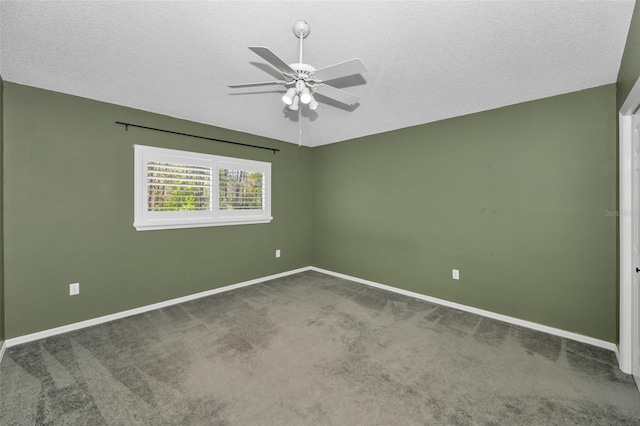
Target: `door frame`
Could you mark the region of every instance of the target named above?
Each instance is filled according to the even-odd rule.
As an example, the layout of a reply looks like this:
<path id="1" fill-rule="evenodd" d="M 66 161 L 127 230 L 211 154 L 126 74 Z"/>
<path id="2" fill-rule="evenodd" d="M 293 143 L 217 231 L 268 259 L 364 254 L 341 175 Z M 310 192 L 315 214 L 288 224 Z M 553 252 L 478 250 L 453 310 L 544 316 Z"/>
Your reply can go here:
<path id="1" fill-rule="evenodd" d="M 633 314 L 634 306 L 632 298 L 633 260 L 632 222 L 633 218 L 633 186 L 632 155 L 633 151 L 632 140 L 633 136 L 632 123 L 632 117 L 640 107 L 640 79 L 639 77 L 619 111 L 619 242 L 620 246 L 619 271 L 619 334 L 618 357 L 619 367 L 624 373 L 632 374 L 633 338 Z"/>

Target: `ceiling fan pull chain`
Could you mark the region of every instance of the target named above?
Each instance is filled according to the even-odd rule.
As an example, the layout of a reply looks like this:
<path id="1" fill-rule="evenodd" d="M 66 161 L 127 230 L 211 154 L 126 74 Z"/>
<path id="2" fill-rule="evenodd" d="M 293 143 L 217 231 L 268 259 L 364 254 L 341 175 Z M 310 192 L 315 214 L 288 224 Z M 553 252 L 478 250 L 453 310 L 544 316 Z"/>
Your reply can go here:
<path id="1" fill-rule="evenodd" d="M 298 112 L 299 118 L 298 116 L 299 128 L 299 147 L 301 147 L 302 141 L 302 118 L 301 111 L 302 109 L 300 108 Z"/>

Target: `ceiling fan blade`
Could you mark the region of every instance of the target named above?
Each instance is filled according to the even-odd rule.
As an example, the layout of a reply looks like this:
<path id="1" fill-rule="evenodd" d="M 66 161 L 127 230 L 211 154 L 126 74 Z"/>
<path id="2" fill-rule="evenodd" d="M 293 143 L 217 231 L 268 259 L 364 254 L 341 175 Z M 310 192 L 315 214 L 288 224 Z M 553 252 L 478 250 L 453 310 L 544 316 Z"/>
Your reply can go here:
<path id="1" fill-rule="evenodd" d="M 295 72 L 292 68 L 270 50 L 266 47 L 260 46 L 254 46 L 248 48 L 257 54 L 265 60 L 283 73 L 294 74 Z"/>
<path id="2" fill-rule="evenodd" d="M 274 85 L 287 83 L 286 81 L 282 80 L 281 81 L 277 81 L 257 82 L 252 83 L 232 84 L 227 87 L 234 88 L 250 87 L 257 86 Z"/>
<path id="3" fill-rule="evenodd" d="M 367 71 L 367 68 L 359 58 L 354 58 L 346 61 L 319 69 L 314 72 L 314 76 L 321 81 L 326 81 L 361 73 Z"/>
<path id="4" fill-rule="evenodd" d="M 316 87 L 315 92 L 321 95 L 339 102 L 348 105 L 352 105 L 358 102 L 360 98 L 360 96 L 342 90 L 325 84 L 321 84 Z"/>

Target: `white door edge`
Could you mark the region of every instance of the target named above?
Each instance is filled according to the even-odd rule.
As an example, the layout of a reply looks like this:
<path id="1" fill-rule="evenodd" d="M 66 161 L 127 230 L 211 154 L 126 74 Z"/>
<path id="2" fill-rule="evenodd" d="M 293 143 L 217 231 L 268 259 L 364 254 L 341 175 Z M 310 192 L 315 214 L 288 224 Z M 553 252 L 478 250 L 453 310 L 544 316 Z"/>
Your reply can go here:
<path id="1" fill-rule="evenodd" d="M 633 272 L 632 214 L 619 214 L 620 269 L 619 296 L 620 300 L 619 337 L 619 367 L 624 373 L 632 374 L 633 346 L 632 324 L 633 318 L 632 285 Z M 632 164 L 632 116 L 640 106 L 640 77 L 636 82 L 619 112 L 619 212 L 631 212 L 633 207 L 632 181 L 633 177 Z"/>

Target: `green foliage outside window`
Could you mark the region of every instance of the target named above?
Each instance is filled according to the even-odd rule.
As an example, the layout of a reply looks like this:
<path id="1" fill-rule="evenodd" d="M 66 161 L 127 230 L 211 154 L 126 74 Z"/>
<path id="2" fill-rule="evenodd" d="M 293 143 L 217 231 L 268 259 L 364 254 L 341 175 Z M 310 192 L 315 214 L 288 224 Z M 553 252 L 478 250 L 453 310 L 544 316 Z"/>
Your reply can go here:
<path id="1" fill-rule="evenodd" d="M 212 172 L 210 168 L 181 164 L 158 162 L 147 162 L 147 185 L 148 211 L 194 211 L 211 210 L 212 206 L 211 190 L 212 178 Z M 219 210 L 250 210 L 263 208 L 264 176 L 262 172 L 250 172 L 242 170 L 219 169 Z"/>
<path id="2" fill-rule="evenodd" d="M 148 190 L 147 188 L 148 211 L 194 211 L 211 210 L 211 168 L 170 163 L 156 162 L 147 162 L 147 168 Z"/>
<path id="3" fill-rule="evenodd" d="M 241 170 L 219 169 L 219 206 L 220 210 L 240 210 L 263 209 L 263 173 L 259 172 L 250 172 Z"/>

